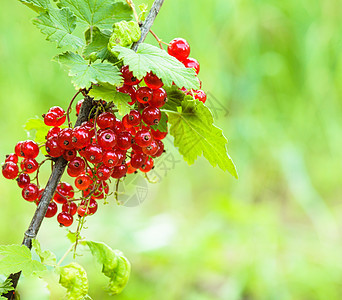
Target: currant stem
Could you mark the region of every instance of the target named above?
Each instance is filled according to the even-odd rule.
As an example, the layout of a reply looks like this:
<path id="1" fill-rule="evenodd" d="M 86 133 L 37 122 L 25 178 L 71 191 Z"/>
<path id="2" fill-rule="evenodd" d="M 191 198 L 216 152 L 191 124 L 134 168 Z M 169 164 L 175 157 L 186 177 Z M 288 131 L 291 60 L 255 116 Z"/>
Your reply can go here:
<path id="1" fill-rule="evenodd" d="M 159 39 L 159 37 L 150 29 L 149 31 L 154 37 L 157 41 L 161 49 L 164 50 L 163 48 L 161 39 Z"/>
<path id="2" fill-rule="evenodd" d="M 72 105 L 77 96 L 82 92 L 82 89 L 80 89 L 73 97 L 70 102 L 66 112 L 67 119 L 68 121 L 68 125 L 70 129 L 72 126 L 70 119 L 70 113 Z"/>
<path id="3" fill-rule="evenodd" d="M 58 262 L 56 266 L 57 267 L 61 265 L 61 264 L 69 254 L 72 250 L 74 246 L 75 243 L 74 242 L 68 250 L 67 250 L 63 256 Z"/>
<path id="4" fill-rule="evenodd" d="M 135 6 L 132 0 L 126 0 L 127 4 L 131 7 L 135 18 L 137 23 L 139 24 L 139 18 L 135 8 Z"/>

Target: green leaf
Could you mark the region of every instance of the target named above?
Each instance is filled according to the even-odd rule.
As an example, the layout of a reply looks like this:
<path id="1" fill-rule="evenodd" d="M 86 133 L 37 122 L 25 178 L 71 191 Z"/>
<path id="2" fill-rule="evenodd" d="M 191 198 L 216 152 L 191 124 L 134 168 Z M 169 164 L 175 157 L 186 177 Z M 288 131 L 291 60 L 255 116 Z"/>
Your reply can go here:
<path id="1" fill-rule="evenodd" d="M 130 49 L 119 46 L 115 46 L 110 49 L 114 55 L 117 51 L 119 59 L 123 59 L 125 65 L 129 65 L 129 68 L 137 78 L 141 79 L 149 72 L 151 71 L 161 79 L 166 86 L 171 86 L 173 82 L 179 87 L 184 87 L 188 89 L 199 89 L 199 82 L 194 69 L 185 68 L 184 65 L 175 58 L 171 56 L 165 51 L 157 47 L 147 44 L 141 44 L 136 52 Z"/>
<path id="2" fill-rule="evenodd" d="M 155 130 L 158 130 L 162 132 L 167 132 L 168 130 L 168 117 L 166 113 L 165 112 L 161 112 L 161 119 L 158 124 L 159 125 L 152 125 L 151 128 Z"/>
<path id="3" fill-rule="evenodd" d="M 20 2 L 27 6 L 36 12 L 41 13 L 41 12 L 45 12 L 51 5 L 49 0 L 20 0 Z"/>
<path id="4" fill-rule="evenodd" d="M 25 276 L 36 275 L 41 272 L 46 270 L 46 267 L 41 263 L 37 261 L 32 259 L 32 255 L 30 251 L 26 246 L 22 245 L 18 245 L 14 244 L 15 245 L 0 245 L 0 256 L 3 256 L 0 260 L 0 274 L 5 274 L 16 273 L 22 271 Z"/>
<path id="5" fill-rule="evenodd" d="M 117 0 L 59 0 L 59 6 L 66 7 L 70 8 L 75 14 L 79 19 L 80 22 L 88 25 L 88 27 L 96 26 L 101 29 L 112 29 L 113 24 L 120 21 L 124 20 L 128 21 L 132 19 L 132 10 L 128 4 Z"/>
<path id="6" fill-rule="evenodd" d="M 234 177 L 238 178 L 236 168 L 226 149 L 227 140 L 223 135 L 222 130 L 213 125 L 213 118 L 209 109 L 201 102 L 192 98 L 191 96 L 186 96 L 182 104 L 182 112 L 173 112 L 169 114 L 169 123 L 171 124 L 170 133 L 174 138 L 174 144 L 187 162 L 190 164 L 194 163 L 198 156 L 203 155 L 214 167 L 218 165 L 223 171 L 229 171 Z"/>
<path id="7" fill-rule="evenodd" d="M 140 11 L 140 12 L 138 17 L 140 22 L 141 22 L 145 21 L 148 10 L 148 5 L 144 3 L 142 5 L 141 3 L 138 7 Z"/>
<path id="8" fill-rule="evenodd" d="M 122 93 L 117 91 L 115 86 L 109 84 L 101 83 L 101 84 L 97 86 L 93 86 L 89 93 L 90 96 L 94 97 L 95 100 L 99 100 L 101 99 L 110 102 L 112 101 L 118 109 L 119 114 L 123 116 L 124 115 L 129 113 L 131 108 L 131 106 L 127 103 L 131 101 L 130 95 Z"/>
<path id="9" fill-rule="evenodd" d="M 136 22 L 132 21 L 129 22 L 125 21 L 120 21 L 122 22 L 115 23 L 113 27 L 113 32 L 110 38 L 109 43 L 108 45 L 109 49 L 117 45 L 124 47 L 128 47 L 129 46 L 134 42 L 140 41 L 139 40 L 141 36 L 141 31 L 139 26 Z"/>
<path id="10" fill-rule="evenodd" d="M 174 86 L 170 87 L 164 87 L 165 90 L 167 94 L 167 101 L 163 107 L 163 109 L 171 110 L 176 111 L 178 106 L 181 106 L 181 103 L 184 99 L 185 95 L 178 87 Z"/>
<path id="11" fill-rule="evenodd" d="M 37 239 L 33 239 L 32 241 L 32 245 L 35 251 L 40 258 L 41 262 L 46 265 L 51 266 L 56 266 L 56 258 L 55 254 L 48 250 L 42 251 L 41 248 L 39 241 Z"/>
<path id="12" fill-rule="evenodd" d="M 35 119 L 29 119 L 24 126 L 24 129 L 28 132 L 30 137 L 36 142 L 39 144 L 40 143 L 45 142 L 47 134 L 51 127 L 47 126 L 44 122 L 44 121 L 38 118 L 33 118 Z"/>
<path id="13" fill-rule="evenodd" d="M 76 49 L 84 45 L 83 41 L 78 37 L 72 34 L 76 27 L 76 16 L 67 8 L 60 9 L 50 8 L 48 11 L 44 12 L 35 19 L 34 18 L 33 22 L 40 30 L 43 34 L 47 35 L 47 40 L 53 42 L 57 42 L 57 47 L 70 46 Z"/>
<path id="14" fill-rule="evenodd" d="M 86 272 L 83 267 L 78 264 L 74 262 L 63 267 L 59 268 L 60 274 L 60 278 L 59 282 L 63 287 L 67 289 L 67 293 L 66 298 L 69 300 L 77 300 L 88 299 L 84 297 L 86 297 L 88 293 L 88 281 Z"/>
<path id="15" fill-rule="evenodd" d="M 7 278 L 5 281 L 0 284 L 0 295 L 5 294 L 15 289 L 13 288 L 11 279 Z M 4 299 L 6 299 L 5 297 Z"/>
<path id="16" fill-rule="evenodd" d="M 105 244 L 100 242 L 86 241 L 86 243 L 90 249 L 94 257 L 103 265 L 102 272 L 106 276 L 110 278 L 109 285 L 107 290 L 111 295 L 115 295 L 119 294 L 123 290 L 127 283 L 129 278 L 130 272 L 131 267 L 129 261 L 125 258 L 121 252 L 117 250 L 113 250 Z"/>
<path id="17" fill-rule="evenodd" d="M 92 54 L 96 53 L 97 58 L 103 60 L 107 59 L 108 57 L 112 55 L 108 49 L 108 45 L 109 39 L 111 35 L 111 31 L 105 30 L 101 31 L 98 27 L 93 27 L 95 28 L 89 29 L 87 30 L 85 34 L 86 38 L 89 42 L 89 43 L 84 49 L 83 54 L 86 59 L 89 59 Z"/>
<path id="18" fill-rule="evenodd" d="M 67 69 L 69 70 L 69 74 L 72 78 L 72 81 L 76 89 L 85 88 L 89 88 L 91 84 L 95 84 L 101 82 L 109 83 L 115 85 L 121 84 L 122 80 L 121 73 L 117 67 L 110 64 L 102 63 L 94 64 L 90 64 L 79 55 L 72 52 L 67 52 L 57 56 L 53 59 L 58 62 Z"/>

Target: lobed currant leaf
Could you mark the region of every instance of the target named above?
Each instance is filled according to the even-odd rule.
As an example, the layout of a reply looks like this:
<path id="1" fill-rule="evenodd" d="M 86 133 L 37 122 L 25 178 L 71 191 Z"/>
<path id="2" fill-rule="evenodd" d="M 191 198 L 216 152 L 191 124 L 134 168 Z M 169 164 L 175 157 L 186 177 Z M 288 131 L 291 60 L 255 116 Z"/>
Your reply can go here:
<path id="1" fill-rule="evenodd" d="M 47 9 L 51 7 L 50 0 L 18 0 L 22 3 L 30 8 L 36 12 L 41 13 L 41 12 L 45 12 Z"/>
<path id="2" fill-rule="evenodd" d="M 26 246 L 14 244 L 15 245 L 0 245 L 0 256 L 3 256 L 0 260 L 0 274 L 7 274 L 16 273 L 22 271 L 25 276 L 37 275 L 46 270 L 46 267 L 41 263 L 37 261 L 32 259 L 32 255 L 30 251 Z"/>
<path id="3" fill-rule="evenodd" d="M 118 57 L 124 61 L 124 64 L 129 66 L 130 71 L 132 71 L 135 76 L 140 79 L 144 77 L 148 72 L 152 72 L 162 80 L 165 86 L 170 86 L 174 83 L 179 87 L 184 87 L 188 89 L 199 89 L 199 82 L 194 69 L 185 68 L 184 65 L 175 58 L 171 56 L 165 51 L 157 47 L 144 43 L 141 44 L 136 52 L 130 49 L 119 46 L 115 46 L 110 49 L 114 55 L 119 52 Z"/>
<path id="4" fill-rule="evenodd" d="M 79 22 L 85 24 L 89 27 L 96 26 L 101 29 L 109 29 L 111 30 L 114 23 L 124 20 L 128 21 L 132 19 L 132 10 L 130 6 L 126 3 L 119 0 L 59 0 L 58 6 L 63 7 L 67 7 L 74 12 L 77 17 Z"/>
<path id="5" fill-rule="evenodd" d="M 12 282 L 10 278 L 7 278 L 4 282 L 0 283 L 0 295 L 5 294 L 15 289 L 13 287 L 12 285 Z M 4 298 L 2 299 L 6 299 L 8 298 Z"/>
<path id="6" fill-rule="evenodd" d="M 163 109 L 171 110 L 176 111 L 178 106 L 181 106 L 181 102 L 184 100 L 185 94 L 175 86 L 171 86 L 173 87 L 164 87 L 165 90 L 167 94 L 167 101 L 163 107 Z"/>
<path id="7" fill-rule="evenodd" d="M 50 7 L 47 11 L 40 14 L 37 18 L 33 20 L 33 23 L 39 28 L 42 33 L 47 35 L 47 40 L 53 42 L 57 42 L 57 47 L 70 46 L 76 49 L 80 47 L 84 46 L 83 41 L 78 37 L 72 34 L 76 27 L 76 16 L 67 8 L 58 9 Z"/>
<path id="8" fill-rule="evenodd" d="M 226 149 L 227 140 L 220 129 L 213 124 L 213 117 L 209 109 L 201 102 L 192 98 L 191 96 L 186 96 L 182 104 L 182 112 L 169 113 L 169 123 L 171 124 L 170 133 L 174 138 L 174 144 L 187 162 L 190 164 L 194 163 L 198 156 L 203 155 L 210 163 L 214 167 L 218 165 L 223 171 L 229 171 L 234 177 L 238 178 L 236 168 Z"/>
<path id="9" fill-rule="evenodd" d="M 103 60 L 107 59 L 111 54 L 108 49 L 108 45 L 109 39 L 111 35 L 111 31 L 107 30 L 103 30 L 101 31 L 98 27 L 94 27 L 90 30 L 89 28 L 85 33 L 86 39 L 88 43 L 86 47 L 84 48 L 83 53 L 84 56 L 87 60 L 94 53 L 95 53 L 97 58 Z"/>
<path id="10" fill-rule="evenodd" d="M 70 300 L 77 300 L 88 299 L 84 297 L 86 297 L 88 293 L 88 281 L 86 272 L 83 267 L 78 264 L 74 262 L 63 267 L 59 268 L 60 274 L 60 278 L 59 282 L 63 287 L 67 289 L 67 293 L 66 298 Z"/>
<path id="11" fill-rule="evenodd" d="M 117 92 L 116 87 L 112 85 L 104 83 L 102 83 L 99 85 L 93 86 L 89 93 L 90 96 L 94 97 L 95 100 L 99 100 L 101 99 L 110 102 L 112 101 L 116 106 L 120 115 L 124 115 L 129 113 L 131 108 L 131 106 L 127 103 L 131 101 L 130 95 L 119 92 Z"/>
<path id="12" fill-rule="evenodd" d="M 33 239 L 32 241 L 32 245 L 35 251 L 40 258 L 41 262 L 42 263 L 49 266 L 56 266 L 56 255 L 50 251 L 48 250 L 46 250 L 42 251 L 41 248 L 39 241 L 37 239 Z"/>
<path id="13" fill-rule="evenodd" d="M 66 52 L 55 57 L 54 60 L 58 62 L 67 69 L 69 70 L 69 74 L 72 78 L 72 81 L 76 89 L 85 88 L 89 88 L 91 84 L 95 84 L 101 82 L 117 85 L 122 82 L 122 78 L 118 68 L 110 64 L 102 63 L 94 64 L 90 64 L 78 54 L 71 52 Z"/>

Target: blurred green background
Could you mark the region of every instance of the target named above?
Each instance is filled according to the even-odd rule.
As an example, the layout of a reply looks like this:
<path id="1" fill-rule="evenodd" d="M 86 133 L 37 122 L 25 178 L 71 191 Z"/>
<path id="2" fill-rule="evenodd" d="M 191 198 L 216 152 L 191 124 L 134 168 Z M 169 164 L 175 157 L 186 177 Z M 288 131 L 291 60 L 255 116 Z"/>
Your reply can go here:
<path id="1" fill-rule="evenodd" d="M 89 219 L 84 235 L 88 238 L 104 242 L 123 251 L 132 263 L 132 276 L 125 291 L 113 299 L 130 300 L 158 299 L 211 300 L 328 300 L 341 299 L 342 291 L 341 229 L 342 205 L 341 199 L 342 123 L 341 99 L 342 95 L 342 8 L 340 1 L 212 0 L 166 0 L 152 29 L 166 42 L 175 37 L 184 37 L 191 43 L 191 55 L 200 61 L 203 89 L 210 93 L 208 104 L 215 109 L 216 122 L 229 138 L 229 151 L 238 168 L 240 179 L 236 180 L 201 158 L 190 168 L 168 144 L 169 156 L 178 162 L 166 161 L 167 171 L 162 170 L 160 183 L 147 185 L 148 197 L 141 205 L 117 207 L 113 202 Z M 2 0 L 0 14 L 0 105 L 1 158 L 12 151 L 16 141 L 27 138 L 22 125 L 30 118 L 45 113 L 52 104 L 66 107 L 75 90 L 66 74 L 51 59 L 57 52 L 54 45 L 46 41 L 30 20 L 35 14 L 15 0 Z M 36 207 L 23 200 L 15 183 L 1 179 L 0 244 L 20 243 Z M 65 230 L 59 227 L 54 218 L 45 220 L 39 235 L 43 248 L 52 249 L 60 258 L 69 246 Z M 102 291 L 107 281 L 89 254 L 85 251 L 79 259 L 89 272 L 90 294 L 94 299 L 112 299 Z M 59 299 L 64 290 L 53 285 L 54 293 L 49 297 L 43 281 L 23 278 L 19 290 L 23 299 Z M 140 183 L 127 193 L 135 193 L 140 185 L 145 192 L 145 183 Z"/>

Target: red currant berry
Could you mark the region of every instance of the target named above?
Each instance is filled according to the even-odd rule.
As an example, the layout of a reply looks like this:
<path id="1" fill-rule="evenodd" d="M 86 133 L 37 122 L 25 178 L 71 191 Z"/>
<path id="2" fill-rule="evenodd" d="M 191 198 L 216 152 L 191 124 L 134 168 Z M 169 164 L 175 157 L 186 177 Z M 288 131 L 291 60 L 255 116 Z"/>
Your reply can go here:
<path id="1" fill-rule="evenodd" d="M 132 135 L 128 132 L 124 131 L 124 132 L 119 133 L 117 137 L 117 147 L 122 150 L 127 150 L 131 147 L 132 143 Z"/>
<path id="2" fill-rule="evenodd" d="M 38 196 L 39 190 L 37 186 L 37 185 L 30 183 L 26 185 L 25 186 L 22 191 L 22 195 L 24 199 L 30 202 L 32 202 L 36 200 Z"/>
<path id="3" fill-rule="evenodd" d="M 55 113 L 57 116 L 56 125 L 52 125 L 55 126 L 60 126 L 65 122 L 66 118 L 65 112 L 62 108 L 58 106 L 55 106 L 50 108 L 48 113 Z"/>
<path id="4" fill-rule="evenodd" d="M 111 169 L 104 165 L 102 165 L 97 169 L 96 174 L 99 180 L 106 180 L 110 178 L 112 171 Z"/>
<path id="5" fill-rule="evenodd" d="M 57 215 L 57 220 L 60 224 L 62 226 L 68 227 L 72 225 L 73 221 L 73 218 L 71 214 L 64 212 L 62 212 Z"/>
<path id="6" fill-rule="evenodd" d="M 61 130 L 61 128 L 59 127 L 55 127 L 51 128 L 48 132 L 47 137 L 46 135 L 46 139 L 48 139 L 52 137 L 57 137 L 59 133 Z"/>
<path id="7" fill-rule="evenodd" d="M 15 147 L 15 154 L 19 157 L 24 157 L 23 153 L 21 151 L 21 146 L 23 142 L 24 141 L 21 141 L 17 143 Z"/>
<path id="8" fill-rule="evenodd" d="M 87 130 L 90 138 L 94 136 L 95 134 L 94 123 L 89 121 L 85 121 L 87 122 L 83 122 L 81 125 L 81 127 Z"/>
<path id="9" fill-rule="evenodd" d="M 79 126 L 78 126 L 74 128 L 72 132 L 72 143 L 74 148 L 77 149 L 81 149 L 89 145 L 90 143 L 91 138 L 89 132 L 89 130 L 83 127 Z"/>
<path id="10" fill-rule="evenodd" d="M 153 94 L 152 88 L 151 90 L 149 87 L 143 86 L 145 87 L 140 87 L 136 92 L 136 97 L 138 102 L 143 104 L 147 104 L 152 98 Z"/>
<path id="11" fill-rule="evenodd" d="M 50 126 L 59 126 L 57 125 L 58 121 L 58 116 L 57 114 L 52 112 L 49 112 L 44 115 L 43 114 L 44 120 L 45 125 Z"/>
<path id="12" fill-rule="evenodd" d="M 60 204 L 64 204 L 70 197 L 70 199 L 74 197 L 74 193 L 73 189 L 71 185 L 65 182 L 60 182 L 57 186 L 56 192 L 54 196 L 54 201 Z"/>
<path id="13" fill-rule="evenodd" d="M 85 190 L 92 184 L 92 180 L 91 179 L 88 175 L 82 174 L 75 179 L 75 186 L 80 190 Z"/>
<path id="14" fill-rule="evenodd" d="M 188 43 L 185 39 L 181 38 L 175 38 L 169 43 L 168 50 L 168 54 L 175 57 L 176 58 L 180 61 L 184 61 L 189 56 L 190 52 L 190 47 Z"/>
<path id="15" fill-rule="evenodd" d="M 148 157 L 146 154 L 139 152 L 137 153 L 132 153 L 131 156 L 131 166 L 137 169 L 141 168 L 145 163 Z"/>
<path id="16" fill-rule="evenodd" d="M 150 106 L 160 108 L 166 103 L 167 99 L 167 95 L 166 91 L 162 88 L 160 88 L 153 91 L 153 96 L 149 103 Z"/>
<path id="17" fill-rule="evenodd" d="M 101 147 L 94 144 L 87 146 L 84 153 L 85 153 L 85 158 L 90 162 L 95 164 L 101 162 L 103 157 L 103 151 Z"/>
<path id="18" fill-rule="evenodd" d="M 118 119 L 116 119 L 116 121 L 113 127 L 112 128 L 115 133 L 116 134 L 120 133 L 120 132 L 125 130 L 125 128 L 121 121 Z"/>
<path id="19" fill-rule="evenodd" d="M 152 89 L 157 89 L 162 87 L 163 85 L 163 84 L 162 80 L 157 77 L 156 75 L 151 72 L 150 72 L 145 76 L 144 80 L 147 86 Z"/>
<path id="20" fill-rule="evenodd" d="M 21 167 L 22 171 L 29 174 L 33 173 L 37 170 L 39 166 L 38 162 L 34 159 L 29 158 L 25 158 L 21 163 Z"/>
<path id="21" fill-rule="evenodd" d="M 152 158 L 151 157 L 149 158 L 148 159 L 139 170 L 145 173 L 146 173 L 152 170 L 154 165 L 154 162 Z"/>
<path id="22" fill-rule="evenodd" d="M 74 202 L 70 201 L 65 203 L 62 206 L 62 211 L 68 213 L 72 215 L 75 215 L 77 210 L 77 206 Z"/>
<path id="23" fill-rule="evenodd" d="M 12 162 L 16 164 L 18 163 L 18 158 L 17 154 L 13 153 L 12 153 L 8 155 L 6 155 L 5 163 L 8 162 Z"/>
<path id="24" fill-rule="evenodd" d="M 117 179 L 124 177 L 126 175 L 128 168 L 126 164 L 122 164 L 122 165 L 114 167 L 113 171 L 111 175 L 112 178 L 116 178 Z"/>
<path id="25" fill-rule="evenodd" d="M 84 101 L 84 99 L 82 99 L 78 101 L 76 105 L 76 114 L 79 115 L 81 107 Z"/>
<path id="26" fill-rule="evenodd" d="M 97 184 L 100 184 L 97 190 L 93 193 L 92 197 L 98 199 L 103 199 L 109 192 L 109 188 L 108 184 L 104 181 L 98 181 Z M 88 193 L 84 193 L 86 198 L 86 194 Z M 85 190 L 84 192 L 86 192 Z"/>
<path id="27" fill-rule="evenodd" d="M 59 147 L 57 140 L 57 137 L 50 137 L 46 142 L 45 147 L 48 154 L 52 157 L 60 157 L 63 153 L 63 149 Z"/>
<path id="28" fill-rule="evenodd" d="M 117 166 L 118 160 L 119 162 L 119 158 L 117 154 L 117 153 L 111 150 L 109 150 L 104 153 L 102 161 L 103 161 L 104 165 L 110 168 L 113 168 L 116 164 Z"/>
<path id="29" fill-rule="evenodd" d="M 57 204 L 54 202 L 52 200 L 49 204 L 45 217 L 48 218 L 50 218 L 56 215 L 58 208 L 57 209 Z"/>
<path id="30" fill-rule="evenodd" d="M 25 158 L 35 158 L 38 156 L 39 152 L 39 148 L 37 143 L 31 140 L 26 140 L 28 141 L 24 141 L 21 146 L 21 151 L 24 155 Z"/>
<path id="31" fill-rule="evenodd" d="M 138 126 L 140 124 L 141 120 L 141 113 L 140 115 L 139 111 L 135 110 L 131 110 L 129 114 L 128 115 L 127 119 L 127 123 L 132 126 Z"/>
<path id="32" fill-rule="evenodd" d="M 194 98 L 204 103 L 206 102 L 207 98 L 207 96 L 204 91 L 200 90 L 196 90 L 195 92 L 194 90 Z"/>
<path id="33" fill-rule="evenodd" d="M 152 137 L 150 132 L 148 131 L 150 130 L 142 129 L 137 132 L 135 136 L 135 141 L 137 145 L 141 147 L 145 147 L 152 143 Z"/>
<path id="34" fill-rule="evenodd" d="M 129 67 L 130 66 L 126 65 L 121 68 L 121 70 L 122 76 L 126 85 L 137 85 L 142 80 L 138 80 L 133 74 L 133 72 L 129 71 Z"/>
<path id="35" fill-rule="evenodd" d="M 57 140 L 59 147 L 65 150 L 72 149 L 74 149 L 74 146 L 72 142 L 73 132 L 74 131 L 70 128 L 63 128 L 58 135 Z"/>
<path id="36" fill-rule="evenodd" d="M 137 169 L 132 167 L 130 162 L 129 160 L 126 164 L 128 169 L 127 170 L 127 174 L 132 174 L 138 171 L 137 170 Z"/>
<path id="37" fill-rule="evenodd" d="M 98 143 L 102 148 L 106 150 L 111 149 L 116 145 L 117 141 L 115 133 L 110 129 L 108 129 L 101 132 L 98 137 Z"/>
<path id="38" fill-rule="evenodd" d="M 20 174 L 16 180 L 18 185 L 20 188 L 24 188 L 29 182 L 30 184 L 30 178 L 28 174 L 24 173 L 23 173 L 21 174 Z"/>
<path id="39" fill-rule="evenodd" d="M 132 146 L 132 150 L 135 152 L 142 152 L 142 148 L 136 144 L 133 144 Z"/>
<path id="40" fill-rule="evenodd" d="M 110 128 L 114 126 L 116 120 L 115 115 L 109 112 L 102 112 L 98 117 L 96 121 L 97 125 L 102 129 Z"/>
<path id="41" fill-rule="evenodd" d="M 122 123 L 124 127 L 124 130 L 122 131 L 124 131 L 132 127 L 132 126 L 128 121 L 128 115 L 125 115 L 122 119 Z"/>
<path id="42" fill-rule="evenodd" d="M 65 150 L 63 153 L 63 158 L 68 161 L 72 161 L 75 158 L 77 153 L 76 150 L 72 149 L 73 150 Z"/>
<path id="43" fill-rule="evenodd" d="M 158 143 L 156 141 L 152 140 L 151 144 L 145 147 L 142 147 L 142 150 L 144 154 L 152 156 L 156 154 L 159 149 Z"/>
<path id="44" fill-rule="evenodd" d="M 82 205 L 78 206 L 77 210 L 77 214 L 81 217 L 82 217 L 86 214 L 86 210 L 87 210 L 85 205 Z"/>
<path id="45" fill-rule="evenodd" d="M 161 131 L 157 129 L 158 130 L 151 129 L 151 133 L 154 139 L 158 140 L 162 140 L 163 139 L 167 136 L 168 132 L 167 131 L 165 132 L 161 132 Z"/>
<path id="46" fill-rule="evenodd" d="M 80 175 L 85 169 L 85 164 L 84 160 L 80 157 L 76 157 L 71 161 L 69 162 L 67 170 L 68 175 L 72 177 L 76 177 Z"/>
<path id="47" fill-rule="evenodd" d="M 126 150 L 116 149 L 115 151 L 116 155 L 117 153 L 118 161 L 116 165 L 117 166 L 122 165 L 126 158 L 126 154 L 127 152 Z"/>
<path id="48" fill-rule="evenodd" d="M 136 90 L 133 86 L 127 85 L 126 84 L 121 87 L 117 88 L 117 91 L 123 93 L 128 94 L 130 96 L 131 100 L 132 101 L 128 102 L 129 105 L 133 105 L 136 101 Z"/>
<path id="49" fill-rule="evenodd" d="M 18 165 L 12 162 L 6 162 L 2 167 L 2 173 L 5 178 L 9 179 L 13 179 L 17 177 L 19 170 Z"/>
<path id="50" fill-rule="evenodd" d="M 83 200 L 80 205 L 80 206 L 84 206 L 84 209 L 86 209 L 88 208 L 86 215 L 92 215 L 97 211 L 98 207 L 97 201 L 92 198 L 89 198 L 91 199 L 85 201 Z"/>
<path id="51" fill-rule="evenodd" d="M 155 157 L 159 157 L 163 154 L 164 150 L 164 144 L 163 142 L 159 140 L 155 140 L 157 143 L 159 147 L 158 151 L 152 156 Z"/>
<path id="52" fill-rule="evenodd" d="M 142 119 L 145 123 L 146 124 L 151 126 L 152 125 L 158 125 L 159 122 L 161 118 L 161 113 L 159 108 L 155 107 L 147 107 L 143 110 L 142 115 Z"/>
<path id="53" fill-rule="evenodd" d="M 200 70 L 200 66 L 197 60 L 193 58 L 187 58 L 187 59 L 183 61 L 184 66 L 187 68 L 194 68 L 197 74 L 198 74 Z"/>

